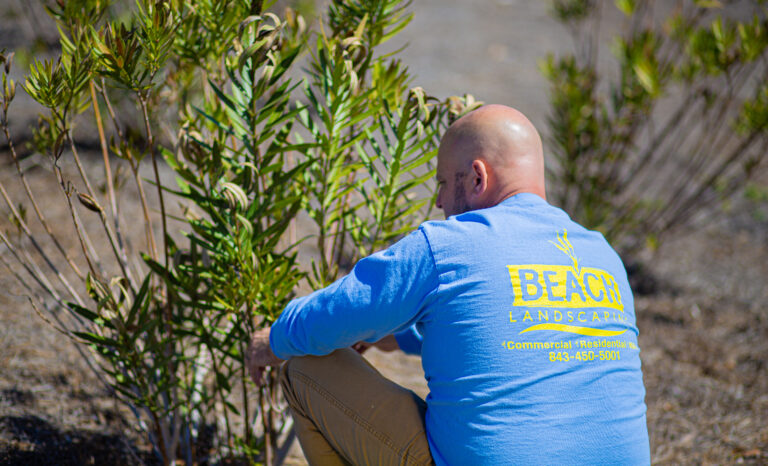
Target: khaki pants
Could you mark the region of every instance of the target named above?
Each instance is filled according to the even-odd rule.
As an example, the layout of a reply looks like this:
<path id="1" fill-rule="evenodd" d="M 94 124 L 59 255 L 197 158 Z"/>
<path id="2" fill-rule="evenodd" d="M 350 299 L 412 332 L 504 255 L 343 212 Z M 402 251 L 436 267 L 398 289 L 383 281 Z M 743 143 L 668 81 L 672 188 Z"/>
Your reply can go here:
<path id="1" fill-rule="evenodd" d="M 385 378 L 353 349 L 343 349 L 322 357 L 308 356 L 291 359 L 284 364 L 281 374 L 281 384 L 293 414 L 296 432 L 305 455 L 310 465 L 424 465 L 433 464 L 425 432 L 424 421 L 426 403 L 414 393 Z"/>

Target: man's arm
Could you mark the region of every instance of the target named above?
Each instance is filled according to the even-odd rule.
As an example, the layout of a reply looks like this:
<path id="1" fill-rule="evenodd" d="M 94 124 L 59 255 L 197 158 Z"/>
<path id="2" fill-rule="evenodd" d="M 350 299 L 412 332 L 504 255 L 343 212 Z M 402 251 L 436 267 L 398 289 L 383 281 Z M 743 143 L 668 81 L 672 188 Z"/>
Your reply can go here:
<path id="1" fill-rule="evenodd" d="M 438 285 L 437 273 L 426 237 L 421 230 L 417 230 L 389 248 L 360 260 L 349 274 L 331 285 L 304 297 L 293 300 L 274 324 L 270 333 L 271 348 L 278 357 L 286 359 L 295 356 L 311 354 L 318 355 L 328 354 L 336 349 L 348 347 L 360 341 L 375 342 L 386 336 L 406 329 L 418 321 L 429 303 L 433 298 Z"/>

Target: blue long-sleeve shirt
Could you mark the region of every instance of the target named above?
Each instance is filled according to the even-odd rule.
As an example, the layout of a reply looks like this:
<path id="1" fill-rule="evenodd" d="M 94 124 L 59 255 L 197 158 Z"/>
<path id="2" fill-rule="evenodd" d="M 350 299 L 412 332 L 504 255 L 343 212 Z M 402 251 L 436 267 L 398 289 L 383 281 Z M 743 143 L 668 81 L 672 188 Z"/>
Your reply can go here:
<path id="1" fill-rule="evenodd" d="M 429 444 L 436 464 L 510 464 L 597 463 L 646 464 L 650 462 L 642 378 L 632 295 L 621 261 L 601 235 L 573 223 L 566 214 L 535 195 L 523 193 L 507 199 L 496 206 L 455 216 L 445 221 L 425 222 L 419 229 L 387 249 L 360 260 L 349 274 L 326 288 L 292 301 L 272 327 L 270 338 L 273 352 L 282 359 L 305 354 L 323 355 L 363 340 L 372 342 L 394 332 L 402 349 L 421 355 L 428 386 L 426 425 Z"/>

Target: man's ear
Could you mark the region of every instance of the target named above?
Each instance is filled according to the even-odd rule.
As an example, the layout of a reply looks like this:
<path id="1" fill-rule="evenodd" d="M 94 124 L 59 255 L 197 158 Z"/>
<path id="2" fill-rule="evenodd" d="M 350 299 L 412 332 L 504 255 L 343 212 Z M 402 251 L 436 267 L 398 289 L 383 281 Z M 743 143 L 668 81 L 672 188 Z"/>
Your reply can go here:
<path id="1" fill-rule="evenodd" d="M 473 184 L 471 190 L 471 194 L 475 196 L 482 196 L 487 191 L 489 182 L 489 175 L 486 162 L 479 159 L 477 159 L 472 161 L 472 170 Z"/>

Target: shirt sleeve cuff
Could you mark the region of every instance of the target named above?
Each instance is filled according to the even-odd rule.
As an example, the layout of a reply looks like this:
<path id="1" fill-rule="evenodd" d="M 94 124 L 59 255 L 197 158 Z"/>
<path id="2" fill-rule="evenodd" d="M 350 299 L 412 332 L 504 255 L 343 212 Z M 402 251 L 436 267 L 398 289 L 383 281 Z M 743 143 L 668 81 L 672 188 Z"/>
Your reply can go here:
<path id="1" fill-rule="evenodd" d="M 269 339 L 270 347 L 274 355 L 281 359 L 286 360 L 290 359 L 293 356 L 288 353 L 282 353 L 278 347 L 277 349 L 276 342 L 276 333 L 277 333 L 274 329 L 274 324 L 270 331 Z"/>

